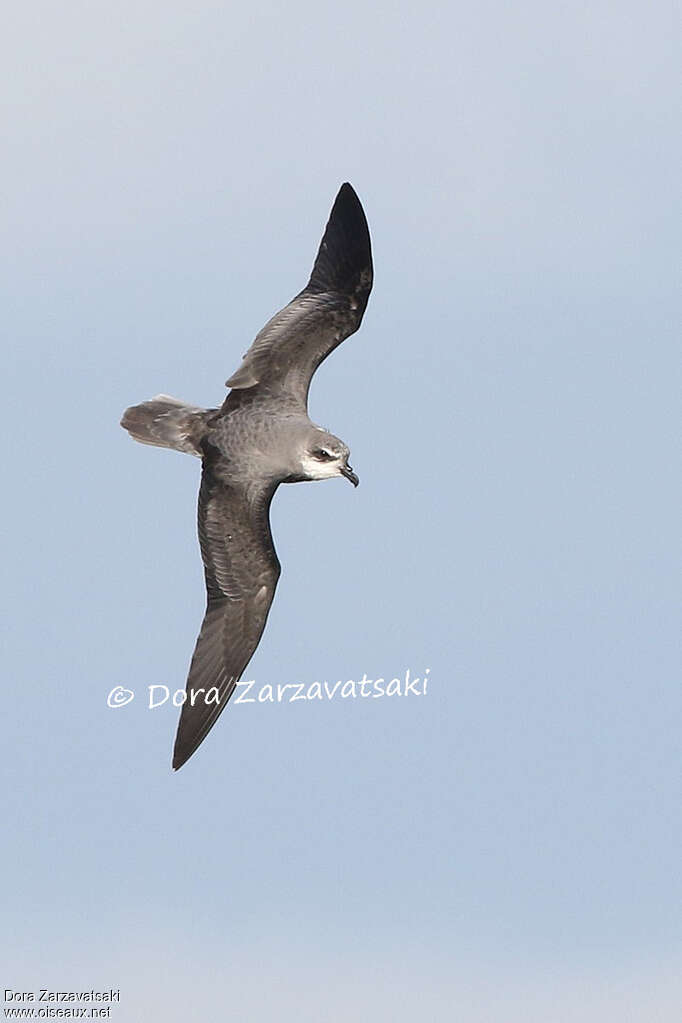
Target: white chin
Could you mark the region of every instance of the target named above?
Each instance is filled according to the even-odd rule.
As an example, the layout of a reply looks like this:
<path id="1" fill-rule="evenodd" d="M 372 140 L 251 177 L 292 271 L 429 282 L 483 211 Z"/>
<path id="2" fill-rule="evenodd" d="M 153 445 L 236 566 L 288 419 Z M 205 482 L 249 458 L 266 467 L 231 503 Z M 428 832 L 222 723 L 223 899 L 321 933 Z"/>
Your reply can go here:
<path id="1" fill-rule="evenodd" d="M 304 459 L 302 463 L 302 469 L 307 478 L 311 480 L 323 480 L 333 478 L 341 474 L 337 463 L 322 463 L 313 459 Z"/>

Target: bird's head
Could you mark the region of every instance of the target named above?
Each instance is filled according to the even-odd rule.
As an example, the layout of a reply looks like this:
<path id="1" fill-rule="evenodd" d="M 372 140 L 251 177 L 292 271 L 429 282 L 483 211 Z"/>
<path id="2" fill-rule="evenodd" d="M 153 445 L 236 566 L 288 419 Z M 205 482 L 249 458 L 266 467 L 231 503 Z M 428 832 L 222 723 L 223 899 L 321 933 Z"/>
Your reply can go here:
<path id="1" fill-rule="evenodd" d="M 349 480 L 354 486 L 358 485 L 359 479 L 348 462 L 350 451 L 346 444 L 338 438 L 324 430 L 315 427 L 307 434 L 300 456 L 300 461 L 303 477 L 307 480 L 322 480 L 338 476 L 342 476 Z"/>

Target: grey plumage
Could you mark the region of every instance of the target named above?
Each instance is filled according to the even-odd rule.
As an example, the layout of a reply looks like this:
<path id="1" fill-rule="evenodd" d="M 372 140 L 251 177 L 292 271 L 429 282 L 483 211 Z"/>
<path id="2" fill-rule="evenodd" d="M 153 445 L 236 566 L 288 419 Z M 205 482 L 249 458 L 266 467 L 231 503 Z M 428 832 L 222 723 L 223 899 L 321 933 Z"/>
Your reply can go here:
<path id="1" fill-rule="evenodd" d="M 207 410 L 187 405 L 179 400 L 166 395 L 158 395 L 157 397 L 141 404 L 127 409 L 122 418 L 121 425 L 140 443 L 175 449 L 202 457 L 201 440 L 208 418 Z"/>
<path id="2" fill-rule="evenodd" d="M 163 395 L 126 410 L 121 423 L 137 441 L 197 455 L 203 462 L 198 507 L 198 531 L 207 589 L 207 609 L 189 669 L 186 701 L 183 706 L 174 748 L 173 767 L 179 769 L 199 746 L 231 696 L 262 635 L 280 573 L 269 524 L 269 507 L 279 483 L 322 479 L 342 475 L 357 486 L 358 479 L 348 463 L 349 450 L 343 442 L 311 422 L 306 409 L 311 378 L 322 361 L 360 325 L 371 289 L 373 275 L 369 232 L 362 207 L 352 187 L 345 183 L 337 194 L 307 287 L 263 327 L 226 385 L 232 389 L 219 409 L 202 409 Z M 205 701 L 207 690 L 217 689 L 218 700 Z M 189 695 L 202 689 L 204 693 L 192 702 Z"/>

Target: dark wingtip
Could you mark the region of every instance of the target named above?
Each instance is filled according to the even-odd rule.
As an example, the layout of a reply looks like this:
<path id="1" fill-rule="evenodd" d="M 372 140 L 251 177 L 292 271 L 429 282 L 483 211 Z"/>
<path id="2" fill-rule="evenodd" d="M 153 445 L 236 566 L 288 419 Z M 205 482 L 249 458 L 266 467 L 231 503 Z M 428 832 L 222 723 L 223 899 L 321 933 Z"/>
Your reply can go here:
<path id="1" fill-rule="evenodd" d="M 190 748 L 180 749 L 179 736 L 176 736 L 176 741 L 174 746 L 172 762 L 172 768 L 174 772 L 179 770 L 191 757 L 198 747 L 199 743 Z"/>
<path id="2" fill-rule="evenodd" d="M 313 291 L 334 291 L 358 297 L 365 305 L 372 287 L 373 273 L 369 228 L 362 205 L 351 183 L 344 182 L 337 193 L 307 288 Z"/>
<path id="3" fill-rule="evenodd" d="M 214 718 L 207 727 L 203 727 L 197 731 L 196 727 L 191 727 L 190 721 L 181 714 L 176 734 L 173 751 L 172 765 L 173 771 L 179 770 L 196 752 L 217 720 Z M 182 706 L 184 713 L 187 704 Z"/>
<path id="4" fill-rule="evenodd" d="M 370 241 L 368 225 L 362 204 L 353 186 L 348 182 L 344 182 L 341 186 L 334 201 L 327 226 L 327 231 L 332 227 L 340 228 L 349 234 L 349 239 L 353 236 L 359 251 L 360 247 L 370 255 Z"/>
<path id="5" fill-rule="evenodd" d="M 358 206 L 362 211 L 362 207 L 358 196 L 352 185 L 348 182 L 344 182 L 340 187 L 335 200 L 334 207 L 338 202 L 347 203 L 352 203 Z"/>

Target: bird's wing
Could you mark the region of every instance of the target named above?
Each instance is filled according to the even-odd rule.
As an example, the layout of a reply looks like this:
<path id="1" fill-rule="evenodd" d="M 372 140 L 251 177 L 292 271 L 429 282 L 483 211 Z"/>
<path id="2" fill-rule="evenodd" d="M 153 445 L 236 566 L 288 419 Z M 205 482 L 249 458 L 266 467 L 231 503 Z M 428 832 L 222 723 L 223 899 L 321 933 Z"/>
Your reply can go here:
<path id="1" fill-rule="evenodd" d="M 174 748 L 173 769 L 181 767 L 203 741 L 227 703 L 258 644 L 264 628 L 280 572 L 269 525 L 269 508 L 275 487 L 245 490 L 238 489 L 219 480 L 205 463 L 203 472 L 198 505 L 198 530 L 207 588 L 207 608 L 192 659 Z"/>
<path id="2" fill-rule="evenodd" d="M 373 279 L 370 237 L 366 219 L 358 197 L 350 184 L 344 183 L 336 197 L 308 284 L 305 289 L 271 319 L 257 336 L 238 369 L 226 382 L 228 387 L 235 389 L 257 388 L 265 393 L 285 395 L 306 406 L 310 381 L 317 367 L 343 340 L 359 328 L 368 301 Z"/>

